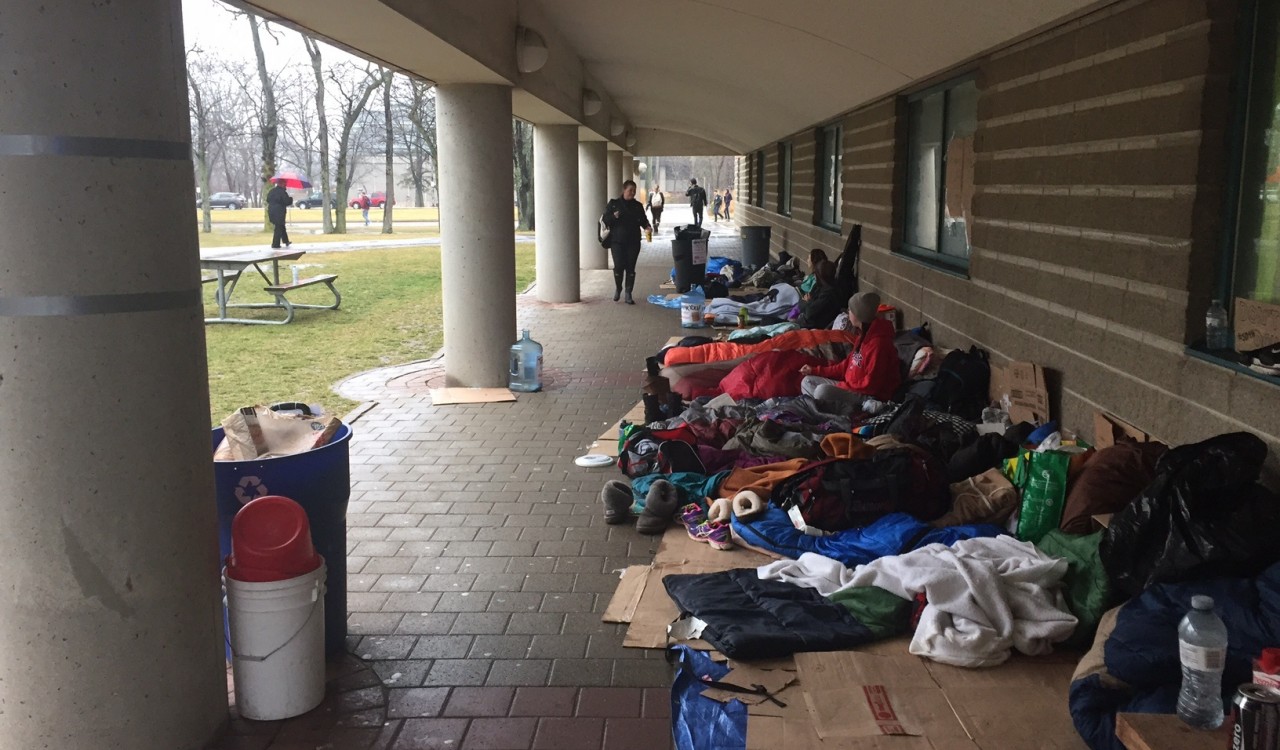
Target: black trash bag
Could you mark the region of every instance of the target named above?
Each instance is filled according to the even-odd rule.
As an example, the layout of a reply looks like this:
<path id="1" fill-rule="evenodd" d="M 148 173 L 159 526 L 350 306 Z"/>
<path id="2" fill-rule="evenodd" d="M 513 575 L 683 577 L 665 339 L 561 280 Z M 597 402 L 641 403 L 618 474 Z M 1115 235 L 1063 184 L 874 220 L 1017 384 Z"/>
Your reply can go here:
<path id="1" fill-rule="evenodd" d="M 1256 482 L 1268 452 L 1265 442 L 1250 433 L 1231 433 L 1169 450 L 1157 463 L 1156 476 L 1138 498 L 1114 515 L 1101 540 L 1100 557 L 1114 590 L 1134 597 L 1153 584 L 1221 576 L 1252 577 L 1280 559 L 1280 541 L 1276 540 L 1280 523 L 1280 498 Z"/>

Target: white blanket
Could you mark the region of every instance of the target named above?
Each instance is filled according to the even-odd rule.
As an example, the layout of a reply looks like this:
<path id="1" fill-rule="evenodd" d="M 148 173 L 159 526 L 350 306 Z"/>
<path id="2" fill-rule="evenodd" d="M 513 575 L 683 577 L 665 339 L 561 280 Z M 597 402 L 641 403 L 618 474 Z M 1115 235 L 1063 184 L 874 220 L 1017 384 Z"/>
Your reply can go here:
<path id="1" fill-rule="evenodd" d="M 784 561 L 759 568 L 760 577 L 806 585 L 827 596 L 851 587 L 876 586 L 908 600 L 923 592 L 927 601 L 910 645 L 910 652 L 939 662 L 965 667 L 995 666 L 1007 660 L 1013 648 L 1029 656 L 1050 653 L 1053 645 L 1070 637 L 1079 621 L 1068 611 L 1060 586 L 1068 562 L 1047 556 L 1031 545 L 1006 536 L 965 540 L 950 547 L 935 543 L 903 555 L 887 557 L 851 570 L 834 561 L 809 553 L 794 561 Z"/>
<path id="2" fill-rule="evenodd" d="M 773 301 L 767 298 L 746 304 L 734 301 L 728 298 L 717 298 L 709 301 L 704 308 L 704 313 L 710 313 L 719 316 L 736 316 L 740 308 L 745 307 L 749 315 L 754 319 L 765 317 L 780 317 L 784 315 L 801 300 L 796 287 L 786 283 L 778 283 L 769 289 L 777 292 Z"/>

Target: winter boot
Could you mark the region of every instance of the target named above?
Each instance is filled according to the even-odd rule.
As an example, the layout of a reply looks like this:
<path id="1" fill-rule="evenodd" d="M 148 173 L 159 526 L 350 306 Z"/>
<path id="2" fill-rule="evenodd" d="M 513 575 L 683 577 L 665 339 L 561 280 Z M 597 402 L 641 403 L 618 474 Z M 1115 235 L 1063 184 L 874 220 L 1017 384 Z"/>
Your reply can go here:
<path id="1" fill-rule="evenodd" d="M 636 275 L 634 271 L 630 271 L 625 273 L 625 300 L 626 304 L 634 305 L 635 303 L 632 294 L 634 288 Z"/>
<path id="2" fill-rule="evenodd" d="M 675 485 L 665 479 L 660 479 L 653 482 L 647 495 L 645 506 L 637 521 L 636 530 L 640 533 L 654 535 L 663 533 L 679 507 L 679 493 Z"/>
<path id="3" fill-rule="evenodd" d="M 646 394 L 641 397 L 644 405 L 644 420 L 645 424 L 650 424 L 656 422 L 662 422 L 670 418 L 664 410 L 664 404 L 662 399 L 655 395 L 650 395 Z"/>
<path id="4" fill-rule="evenodd" d="M 631 508 L 633 501 L 631 489 L 627 482 L 619 480 L 611 480 L 604 485 L 601 496 L 606 524 L 618 524 L 625 523 L 631 516 Z"/>
<path id="5" fill-rule="evenodd" d="M 613 298 L 615 302 L 619 301 L 622 293 L 624 281 L 624 272 L 617 270 L 614 271 L 615 285 L 615 294 Z"/>

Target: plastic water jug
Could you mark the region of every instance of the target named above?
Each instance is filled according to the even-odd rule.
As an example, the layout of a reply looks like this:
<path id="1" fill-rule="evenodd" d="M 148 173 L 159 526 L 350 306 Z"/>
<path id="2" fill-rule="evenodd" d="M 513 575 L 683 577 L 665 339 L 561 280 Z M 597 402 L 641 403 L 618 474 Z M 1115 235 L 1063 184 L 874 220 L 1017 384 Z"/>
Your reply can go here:
<path id="1" fill-rule="evenodd" d="M 525 392 L 538 392 L 542 387 L 543 346 L 531 339 L 529 329 L 523 329 L 521 339 L 510 347 L 509 387 L 512 391 Z"/>
<path id="2" fill-rule="evenodd" d="M 706 301 L 704 293 L 701 287 L 696 286 L 680 298 L 681 320 L 681 326 L 685 328 L 705 328 L 703 313 Z"/>
<path id="3" fill-rule="evenodd" d="M 1224 351 L 1234 349 L 1234 342 L 1231 335 L 1230 324 L 1228 314 L 1220 300 L 1214 299 L 1206 314 L 1206 347 L 1213 351 Z"/>

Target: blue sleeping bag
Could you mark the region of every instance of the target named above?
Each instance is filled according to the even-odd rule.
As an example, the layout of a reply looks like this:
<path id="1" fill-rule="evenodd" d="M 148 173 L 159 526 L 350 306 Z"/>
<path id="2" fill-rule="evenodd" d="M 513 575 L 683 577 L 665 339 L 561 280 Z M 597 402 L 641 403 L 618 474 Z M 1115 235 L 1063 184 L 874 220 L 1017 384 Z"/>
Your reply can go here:
<path id="1" fill-rule="evenodd" d="M 1223 681 L 1224 708 L 1238 685 L 1252 680 L 1251 664 L 1264 648 L 1280 645 L 1280 563 L 1274 564 L 1256 578 L 1216 578 L 1199 581 L 1155 585 L 1104 617 L 1092 649 L 1082 662 L 1070 689 L 1069 703 L 1073 721 L 1080 735 L 1093 750 L 1125 750 L 1115 735 L 1115 715 L 1119 712 L 1152 713 L 1174 713 L 1181 682 L 1177 628 L 1194 595 L 1205 594 L 1214 598 L 1216 612 L 1227 626 L 1229 645 Z"/>
<path id="2" fill-rule="evenodd" d="M 830 536 L 820 537 L 807 535 L 794 527 L 786 512 L 771 505 L 766 512 L 747 522 L 736 517 L 732 519 L 733 532 L 749 546 L 794 559 L 806 552 L 816 553 L 851 567 L 871 562 L 882 557 L 902 554 L 932 543 L 939 543 L 949 546 L 964 539 L 999 536 L 1004 531 L 995 525 L 981 524 L 935 528 L 905 513 L 890 513 L 864 528 L 844 530 Z"/>

